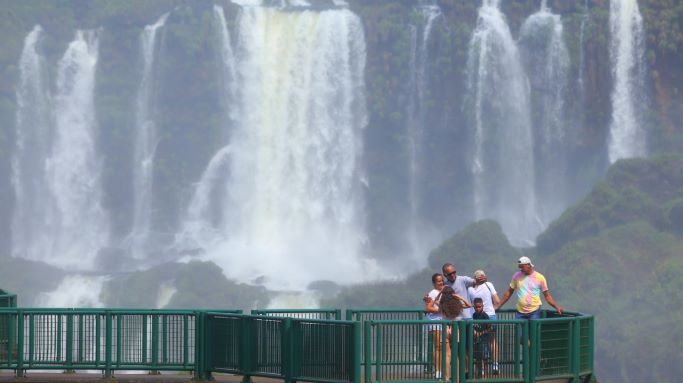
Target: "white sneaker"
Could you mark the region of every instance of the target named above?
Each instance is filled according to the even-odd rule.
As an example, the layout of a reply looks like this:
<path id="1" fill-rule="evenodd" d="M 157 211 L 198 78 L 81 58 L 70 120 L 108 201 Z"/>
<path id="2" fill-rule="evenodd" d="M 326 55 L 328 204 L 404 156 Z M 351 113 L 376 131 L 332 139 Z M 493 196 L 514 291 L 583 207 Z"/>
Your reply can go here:
<path id="1" fill-rule="evenodd" d="M 441 379 L 441 371 L 436 371 L 435 374 L 435 379 Z"/>

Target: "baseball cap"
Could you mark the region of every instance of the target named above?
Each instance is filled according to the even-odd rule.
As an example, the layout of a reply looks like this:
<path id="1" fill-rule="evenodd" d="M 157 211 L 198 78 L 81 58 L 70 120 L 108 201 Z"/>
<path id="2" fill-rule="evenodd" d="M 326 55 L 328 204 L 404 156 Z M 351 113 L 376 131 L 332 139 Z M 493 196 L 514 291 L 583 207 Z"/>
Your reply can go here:
<path id="1" fill-rule="evenodd" d="M 531 261 L 529 257 L 523 256 L 518 259 L 518 265 L 528 264 L 532 267 L 534 267 L 534 266 Z"/>

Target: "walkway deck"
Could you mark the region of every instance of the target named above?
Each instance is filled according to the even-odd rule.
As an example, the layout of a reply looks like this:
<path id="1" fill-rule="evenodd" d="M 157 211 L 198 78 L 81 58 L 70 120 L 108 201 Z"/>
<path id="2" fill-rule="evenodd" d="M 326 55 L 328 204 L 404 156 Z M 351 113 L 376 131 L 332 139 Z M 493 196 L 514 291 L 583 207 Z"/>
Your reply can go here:
<path id="1" fill-rule="evenodd" d="M 103 374 L 96 372 L 89 373 L 83 372 L 72 373 L 50 372 L 33 372 L 29 371 L 26 378 L 15 378 L 13 373 L 9 371 L 0 372 L 0 382 L 11 382 L 32 383 L 55 382 L 96 383 L 101 383 L 110 381 L 120 383 L 181 383 L 192 382 L 192 375 L 172 372 L 154 375 L 143 373 L 126 373 L 122 372 L 114 375 L 114 379 L 103 379 Z M 237 383 L 241 381 L 242 375 L 214 374 L 215 379 L 211 382 L 224 382 Z M 251 379 L 256 383 L 282 383 L 283 381 L 279 379 L 274 379 L 255 377 Z"/>
<path id="2" fill-rule="evenodd" d="M 29 372 L 26 378 L 15 378 L 13 374 L 7 371 L 0 372 L 0 382 L 31 383 L 44 383 L 63 382 L 86 383 L 103 383 L 107 382 L 126 383 L 188 383 L 192 382 L 192 376 L 188 374 L 167 373 L 155 375 L 137 373 L 133 374 L 129 373 L 122 373 L 116 374 L 114 378 L 107 380 L 103 379 L 102 374 L 94 372 L 92 373 L 79 372 L 70 374 L 55 372 Z M 214 374 L 214 378 L 213 382 L 237 383 L 241 382 L 242 375 L 218 374 Z M 259 377 L 252 377 L 253 383 L 282 383 L 284 380 Z M 569 380 L 550 380 L 542 382 L 547 383 L 567 383 Z"/>

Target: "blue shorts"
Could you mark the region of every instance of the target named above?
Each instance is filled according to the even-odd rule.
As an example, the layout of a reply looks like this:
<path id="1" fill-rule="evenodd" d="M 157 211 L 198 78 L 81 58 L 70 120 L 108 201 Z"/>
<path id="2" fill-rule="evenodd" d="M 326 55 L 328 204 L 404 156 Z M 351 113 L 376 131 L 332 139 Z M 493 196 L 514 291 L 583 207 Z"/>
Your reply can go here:
<path id="1" fill-rule="evenodd" d="M 515 315 L 515 319 L 527 319 L 525 320 L 534 319 L 540 319 L 541 315 L 541 311 L 540 308 L 535 311 L 530 313 L 524 313 L 516 312 Z"/>

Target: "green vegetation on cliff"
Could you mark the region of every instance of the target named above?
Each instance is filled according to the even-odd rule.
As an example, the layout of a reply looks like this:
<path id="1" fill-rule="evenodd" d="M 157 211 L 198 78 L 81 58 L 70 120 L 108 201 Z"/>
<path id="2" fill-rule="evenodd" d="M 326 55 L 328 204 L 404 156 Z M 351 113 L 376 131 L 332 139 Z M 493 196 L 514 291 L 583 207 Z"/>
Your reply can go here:
<path id="1" fill-rule="evenodd" d="M 650 160 L 638 159 L 621 160 L 610 168 L 604 181 L 598 182 L 590 193 L 577 205 L 569 209 L 550 225 L 546 231 L 538 236 L 537 245 L 539 252 L 548 254 L 557 250 L 568 242 L 599 234 L 603 230 L 638 220 L 646 221 L 662 230 L 681 231 L 681 196 L 683 196 L 683 161 L 680 156 L 659 156 Z"/>

